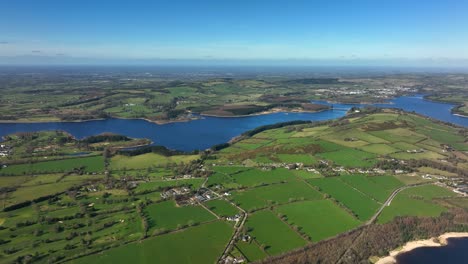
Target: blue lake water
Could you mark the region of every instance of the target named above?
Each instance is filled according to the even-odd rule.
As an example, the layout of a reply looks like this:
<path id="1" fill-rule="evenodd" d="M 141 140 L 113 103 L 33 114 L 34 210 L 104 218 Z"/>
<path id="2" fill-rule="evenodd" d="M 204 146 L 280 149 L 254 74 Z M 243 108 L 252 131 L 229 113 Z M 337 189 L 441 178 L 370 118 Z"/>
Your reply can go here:
<path id="1" fill-rule="evenodd" d="M 349 108 L 357 105 L 341 104 L 332 104 L 336 109 L 315 113 L 276 113 L 254 116 L 221 118 L 223 117 L 205 117 L 201 119 L 188 122 L 169 123 L 160 125 L 143 120 L 133 119 L 112 119 L 82 122 L 57 122 L 35 123 L 0 123 L 0 137 L 13 133 L 46 130 L 62 130 L 68 132 L 77 138 L 81 138 L 106 132 L 110 132 L 125 135 L 136 138 L 147 138 L 151 140 L 157 145 L 161 145 L 173 149 L 188 151 L 208 148 L 216 144 L 224 143 L 246 131 L 264 125 L 296 120 L 308 120 L 317 121 L 335 119 L 344 116 Z M 421 95 L 400 97 L 392 100 L 387 104 L 378 104 L 379 107 L 393 107 L 415 112 L 444 121 L 468 127 L 468 118 L 453 115 L 449 112 L 454 105 L 425 101 Z"/>
<path id="2" fill-rule="evenodd" d="M 468 238 L 453 238 L 448 240 L 448 245 L 441 247 L 423 247 L 415 249 L 403 254 L 397 256 L 397 264 L 429 264 L 452 263 L 468 263 Z"/>

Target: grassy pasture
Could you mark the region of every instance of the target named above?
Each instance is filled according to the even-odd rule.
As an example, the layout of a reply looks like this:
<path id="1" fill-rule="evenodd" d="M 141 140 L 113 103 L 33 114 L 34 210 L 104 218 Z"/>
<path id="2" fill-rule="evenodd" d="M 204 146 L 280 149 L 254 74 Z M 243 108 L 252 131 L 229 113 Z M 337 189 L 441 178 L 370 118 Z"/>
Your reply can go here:
<path id="1" fill-rule="evenodd" d="M 417 171 L 421 171 L 420 172 L 432 175 L 439 175 L 449 177 L 457 177 L 457 175 L 458 174 L 436 169 L 429 167 L 421 167 L 417 169 L 419 170 Z"/>
<path id="2" fill-rule="evenodd" d="M 440 197 L 454 197 L 456 194 L 444 188 L 433 185 L 425 185 L 402 190 L 394 199 L 389 206 L 384 209 L 378 219 L 378 223 L 385 223 L 391 221 L 394 217 L 401 216 L 425 216 L 434 217 L 439 216 L 442 212 L 446 211 L 446 208 L 433 202 L 432 199 Z"/>
<path id="3" fill-rule="evenodd" d="M 309 172 L 305 170 L 296 170 L 292 172 L 297 176 L 301 178 L 308 179 L 317 178 L 321 178 L 324 177 L 320 174 Z"/>
<path id="4" fill-rule="evenodd" d="M 111 158 L 110 167 L 112 170 L 133 169 L 144 169 L 153 166 L 162 166 L 168 163 L 187 163 L 198 158 L 198 155 L 179 155 L 171 156 L 167 157 L 159 154 L 153 153 L 147 153 L 142 155 L 132 156 L 128 156 L 118 155 Z"/>
<path id="5" fill-rule="evenodd" d="M 0 170 L 0 174 L 7 175 L 20 175 L 38 173 L 47 173 L 64 172 L 79 168 L 84 167 L 84 171 L 89 172 L 102 172 L 104 169 L 104 159 L 101 155 L 99 156 L 95 156 L 79 158 L 75 158 L 60 160 L 49 161 L 26 164 L 12 165 L 7 167 Z"/>
<path id="6" fill-rule="evenodd" d="M 168 187 L 187 186 L 191 186 L 192 189 L 198 189 L 201 185 L 203 183 L 204 179 L 198 178 L 194 178 L 196 179 L 184 179 L 174 180 L 154 181 L 150 182 L 140 183 L 135 190 L 137 192 L 145 191 L 150 190 L 154 190 L 163 188 Z"/>
<path id="7" fill-rule="evenodd" d="M 434 152 L 425 150 L 427 151 L 425 151 L 420 153 L 415 153 L 401 152 L 390 154 L 390 156 L 395 158 L 405 160 L 414 159 L 418 160 L 419 159 L 442 159 L 445 157 L 444 156 Z"/>
<path id="8" fill-rule="evenodd" d="M 177 228 L 186 225 L 195 224 L 204 222 L 216 219 L 215 216 L 200 206 L 189 206 L 177 207 L 174 201 L 167 201 L 163 202 L 157 203 L 147 206 L 144 210 L 145 214 L 149 217 L 149 224 L 151 229 L 158 229 L 173 230 Z"/>
<path id="9" fill-rule="evenodd" d="M 225 188 L 238 188 L 239 186 L 234 180 L 231 176 L 225 174 L 219 173 L 215 173 L 211 175 L 210 175 L 206 184 L 208 187 L 219 185 L 223 186 Z"/>
<path id="10" fill-rule="evenodd" d="M 433 180 L 424 179 L 421 177 L 416 175 L 398 174 L 394 176 L 396 178 L 400 181 L 406 185 L 422 183 L 433 181 Z"/>
<path id="11" fill-rule="evenodd" d="M 324 152 L 337 151 L 343 149 L 343 146 L 340 145 L 329 141 L 322 140 L 318 140 L 314 142 L 319 145 Z"/>
<path id="12" fill-rule="evenodd" d="M 296 233 L 286 224 L 279 219 L 270 211 L 266 210 L 255 213 L 248 218 L 246 225 L 252 237 L 254 237 L 260 244 L 264 246 L 266 252 L 270 255 L 276 255 L 299 247 L 303 246 L 307 243 L 300 235 Z"/>
<path id="13" fill-rule="evenodd" d="M 257 169 L 253 169 L 241 172 L 236 174 L 232 176 L 235 182 L 243 186 L 251 187 L 256 186 L 263 184 L 277 183 L 294 179 L 294 176 L 291 171 L 283 168 L 274 169 L 269 171 L 264 171 Z"/>
<path id="14" fill-rule="evenodd" d="M 302 131 L 298 132 L 293 134 L 292 137 L 309 137 L 314 136 L 321 133 L 329 128 L 328 126 L 318 126 L 320 127 L 306 128 L 302 129 Z"/>
<path id="15" fill-rule="evenodd" d="M 404 185 L 393 176 L 378 176 L 370 177 L 363 175 L 345 175 L 340 177 L 343 181 L 371 197 L 381 202 L 385 202 L 393 191 L 399 187 Z"/>
<path id="16" fill-rule="evenodd" d="M 57 181 L 62 177 L 63 177 L 63 174 L 45 174 L 43 175 L 38 175 L 30 178 L 30 180 L 29 180 L 22 185 L 23 186 L 31 186 L 43 184 L 48 184 L 53 183 Z M 16 176 L 14 177 L 18 177 L 20 176 Z"/>
<path id="17" fill-rule="evenodd" d="M 371 134 L 391 142 L 404 142 L 413 143 L 413 144 L 422 140 L 426 138 L 426 136 L 418 133 L 406 128 L 393 128 L 395 129 L 391 129 L 376 131 L 368 132 Z"/>
<path id="18" fill-rule="evenodd" d="M 403 151 L 410 150 L 420 149 L 420 147 L 416 146 L 416 145 L 405 142 L 396 142 L 392 144 L 392 147 L 397 148 Z"/>
<path id="19" fill-rule="evenodd" d="M 373 166 L 376 162 L 375 155 L 370 153 L 354 149 L 345 148 L 340 150 L 330 152 L 320 153 L 319 156 L 325 159 L 330 160 L 339 165 L 349 167 L 369 167 Z"/>
<path id="20" fill-rule="evenodd" d="M 344 146 L 349 147 L 361 147 L 369 144 L 370 143 L 366 141 L 354 136 L 359 134 L 361 133 L 356 133 L 355 131 L 351 130 L 352 131 L 336 132 L 322 136 L 322 139 Z M 350 141 L 344 140 L 348 138 L 354 138 L 354 140 Z"/>
<path id="21" fill-rule="evenodd" d="M 370 145 L 363 146 L 358 149 L 360 149 L 367 152 L 376 154 L 380 155 L 384 155 L 392 153 L 399 151 L 400 150 L 396 149 L 389 145 L 385 144 L 368 144 Z"/>
<path id="22" fill-rule="evenodd" d="M 25 182 L 27 182 L 31 181 L 31 178 L 28 176 L 0 176 L 0 186 L 3 187 L 10 186 L 15 186 L 25 184 Z"/>
<path id="23" fill-rule="evenodd" d="M 212 200 L 205 202 L 205 206 L 219 216 L 223 217 L 232 216 L 233 216 L 239 213 L 239 210 L 231 204 L 225 200 L 217 199 L 219 200 Z"/>
<path id="24" fill-rule="evenodd" d="M 265 258 L 268 256 L 254 241 L 248 242 L 240 241 L 236 243 L 236 245 L 237 249 L 246 257 L 249 262 L 251 262 Z"/>
<path id="25" fill-rule="evenodd" d="M 274 129 L 263 131 L 253 136 L 253 138 L 258 138 L 263 139 L 267 138 L 268 139 L 283 139 L 288 138 L 294 133 L 286 133 L 286 130 L 282 128 L 278 128 L 280 129 Z"/>
<path id="26" fill-rule="evenodd" d="M 159 263 L 163 264 L 182 263 L 199 264 L 214 263 L 221 254 L 232 233 L 232 227 L 227 223 L 221 221 L 217 221 L 212 223 L 204 224 L 190 228 L 181 232 L 168 234 L 147 239 L 139 243 L 132 243 L 97 254 L 78 259 L 70 262 L 75 264 L 98 263 L 108 264 L 133 262 L 138 263 Z"/>
<path id="27" fill-rule="evenodd" d="M 243 167 L 239 166 L 215 166 L 211 168 L 213 171 L 225 174 L 235 174 L 242 171 L 249 170 L 250 168 Z"/>
<path id="28" fill-rule="evenodd" d="M 287 217 L 287 222 L 291 225 L 297 225 L 315 242 L 334 236 L 358 226 L 360 222 L 330 200 L 318 200 L 316 201 L 306 201 L 279 206 L 275 210 Z"/>
<path id="29" fill-rule="evenodd" d="M 433 185 L 426 185 L 422 186 L 419 186 L 407 189 L 401 192 L 409 196 L 413 197 L 417 197 L 425 199 L 431 199 L 443 197 L 453 197 L 457 196 L 457 194 L 448 189 L 439 186 Z"/>
<path id="30" fill-rule="evenodd" d="M 332 178 L 314 179 L 308 180 L 311 184 L 316 186 L 320 188 L 322 192 L 328 193 L 334 198 L 343 204 L 355 213 L 359 219 L 363 221 L 369 219 L 378 209 L 379 205 L 369 197 L 353 189 L 353 188 L 346 184 L 337 177 Z"/>
<path id="31" fill-rule="evenodd" d="M 317 162 L 316 158 L 307 154 L 277 154 L 278 158 L 283 162 L 288 163 L 302 163 L 305 165 L 312 165 L 317 163 Z"/>
<path id="32" fill-rule="evenodd" d="M 322 199 L 322 194 L 311 188 L 307 184 L 297 181 L 281 184 L 277 184 L 240 191 L 233 193 L 231 200 L 245 210 L 250 210 L 262 208 L 276 204 L 283 204 L 293 200 L 313 200 Z"/>
<path id="33" fill-rule="evenodd" d="M 462 135 L 454 133 L 453 130 L 450 129 L 446 127 L 442 127 L 434 128 L 434 127 L 430 129 L 417 129 L 418 133 L 424 134 L 432 139 L 440 142 L 444 142 L 450 144 L 459 143 L 464 142 L 465 138 Z M 430 125 L 432 126 L 436 125 L 434 124 L 435 125 Z"/>
<path id="34" fill-rule="evenodd" d="M 6 206 L 18 203 L 25 201 L 31 200 L 65 191 L 78 183 L 74 182 L 58 182 L 60 183 L 45 184 L 41 185 L 27 186 L 19 188 L 8 196 L 8 197 L 5 201 Z"/>

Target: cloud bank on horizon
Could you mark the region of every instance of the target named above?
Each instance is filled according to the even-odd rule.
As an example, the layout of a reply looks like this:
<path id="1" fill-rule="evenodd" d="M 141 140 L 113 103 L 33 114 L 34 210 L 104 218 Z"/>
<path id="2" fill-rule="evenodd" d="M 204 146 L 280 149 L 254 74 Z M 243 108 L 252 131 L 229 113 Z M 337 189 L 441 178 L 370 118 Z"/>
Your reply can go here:
<path id="1" fill-rule="evenodd" d="M 188 1 L 180 0 L 101 1 L 17 0 L 0 2 L 0 64 L 57 63 L 144 63 L 198 61 L 203 62 L 222 62 L 312 64 L 334 63 L 341 64 L 360 64 L 445 65 L 468 66 L 468 35 L 465 30 L 468 26 L 468 2 L 452 0 L 443 1 L 431 0 L 422 2 L 398 0 L 386 1 L 359 0 L 355 1 L 323 0 L 312 1 L 260 0 L 219 1 L 213 0 Z"/>

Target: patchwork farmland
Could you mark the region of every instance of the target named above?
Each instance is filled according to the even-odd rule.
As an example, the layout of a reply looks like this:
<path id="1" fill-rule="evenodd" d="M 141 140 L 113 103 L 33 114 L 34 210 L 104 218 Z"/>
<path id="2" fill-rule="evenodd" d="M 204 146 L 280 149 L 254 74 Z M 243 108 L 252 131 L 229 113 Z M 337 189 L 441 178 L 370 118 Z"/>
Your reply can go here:
<path id="1" fill-rule="evenodd" d="M 463 198 L 448 188 L 464 169 L 466 143 L 461 129 L 431 122 L 412 114 L 386 110 L 375 113 L 361 114 L 333 122 L 292 124 L 244 135 L 224 148 L 195 154 L 172 153 L 168 150 L 132 154 L 114 150 L 106 156 L 103 149 L 86 152 L 82 157 L 55 155 L 48 161 L 25 156 L 25 162 L 10 165 L 0 171 L 2 186 L 15 186 L 10 190 L 6 190 L 2 198 L 3 210 L 0 214 L 1 262 L 12 262 L 38 253 L 39 262 L 110 263 L 121 261 L 172 263 L 212 263 L 239 260 L 251 262 L 275 258 L 293 250 L 338 240 L 345 233 L 357 232 L 368 226 L 386 225 L 404 217 L 437 218 L 465 205 Z M 84 150 L 75 142 L 59 147 L 63 151 L 78 153 Z"/>

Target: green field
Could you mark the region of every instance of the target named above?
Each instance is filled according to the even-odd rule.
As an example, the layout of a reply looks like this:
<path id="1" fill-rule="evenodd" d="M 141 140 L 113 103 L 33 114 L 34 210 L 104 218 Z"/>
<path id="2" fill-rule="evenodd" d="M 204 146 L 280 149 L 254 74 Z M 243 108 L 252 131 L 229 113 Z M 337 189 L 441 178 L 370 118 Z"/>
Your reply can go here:
<path id="1" fill-rule="evenodd" d="M 316 164 L 317 162 L 317 160 L 312 156 L 305 154 L 277 154 L 278 158 L 283 162 L 288 163 L 302 163 L 305 165 L 309 165 Z"/>
<path id="2" fill-rule="evenodd" d="M 105 251 L 100 254 L 93 255 L 75 260 L 71 262 L 77 264 L 84 263 L 126 263 L 130 262 L 141 263 L 165 263 L 170 264 L 175 263 L 200 264 L 215 263 L 222 252 L 229 239 L 232 234 L 232 229 L 230 225 L 224 222 L 218 221 L 211 223 L 189 228 L 185 231 L 155 237 L 147 239 L 141 242 L 129 244 L 121 247 Z"/>
<path id="3" fill-rule="evenodd" d="M 253 237 L 264 247 L 266 252 L 271 255 L 276 255 L 299 247 L 304 246 L 307 242 L 296 233 L 286 224 L 279 219 L 270 211 L 260 211 L 250 216 L 247 221 L 246 224 L 252 237 Z"/>
<path id="4" fill-rule="evenodd" d="M 338 165 L 349 167 L 362 167 L 364 168 L 373 166 L 376 162 L 375 155 L 370 153 L 353 149 L 345 148 L 337 151 L 327 152 L 319 154 L 322 158 L 332 161 Z"/>
<path id="5" fill-rule="evenodd" d="M 124 156 L 116 147 L 137 141 L 116 135 L 116 141 L 93 141 L 104 136 L 79 141 L 62 132 L 20 133 L 5 140 L 15 146 L 12 156 L 0 158 L 1 163 L 6 165 L 0 172 L 11 174 L 0 177 L 1 205 L 6 209 L 0 213 L 0 263 L 31 262 L 41 263 L 71 262 L 80 263 L 215 263 L 232 237 L 234 247 L 229 253 L 233 257 L 245 257 L 248 262 L 257 261 L 314 243 L 330 239 L 362 225 L 371 218 L 396 189 L 411 184 L 442 181 L 450 185 L 468 168 L 464 141 L 465 130 L 437 123 L 415 115 L 391 110 L 364 110 L 372 113 L 360 112 L 338 120 L 325 121 L 324 125 L 315 122 L 284 125 L 257 133 L 249 132 L 233 140 L 231 145 L 220 151 L 213 150 L 201 151 L 199 155 L 180 155 L 166 156 L 154 153 Z M 227 94 L 223 100 L 205 98 L 208 105 L 199 111 L 206 111 L 237 97 L 237 87 L 220 80 L 206 86 L 174 85 L 167 90 L 153 91 L 149 88 L 127 91 L 123 88 L 108 96 L 122 104 L 111 107 L 92 105 L 93 109 L 105 108 L 120 116 L 163 114 L 164 109 L 156 113 L 147 101 L 171 103 L 180 111 L 189 106 L 196 107 L 196 98 L 177 98 L 173 102 L 174 95 L 184 97 L 201 89 L 221 89 Z M 375 223 L 368 226 L 379 228 L 396 217 L 414 216 L 427 217 L 452 217 L 455 221 L 467 202 L 448 189 L 433 185 L 406 186 L 384 210 Z M 188 187 L 185 193 L 164 201 L 162 196 L 169 188 Z M 245 222 L 228 222 L 226 217 L 233 216 L 243 210 L 247 211 Z M 212 200 L 197 204 L 196 200 L 205 193 L 217 193 Z M 420 177 L 426 173 L 446 176 L 450 178 L 426 180 Z M 412 162 L 401 162 L 410 159 L 428 159 L 411 168 Z M 305 165 L 287 169 L 284 163 L 301 163 Z M 140 96 L 147 92 L 156 97 L 147 100 Z M 233 237 L 234 227 L 239 228 L 239 237 Z M 122 91 L 129 94 L 131 98 L 120 97 Z M 450 144 L 454 149 L 444 150 L 444 144 Z M 408 153 L 408 151 L 423 149 L 423 153 Z M 82 152 L 84 156 L 74 157 L 68 155 Z M 252 239 L 241 241 L 247 233 Z M 196 178 L 181 178 L 188 174 Z M 394 173 L 401 168 L 405 173 Z M 261 98 L 262 93 L 251 98 Z M 41 197 L 45 199 L 27 202 Z"/>
<path id="6" fill-rule="evenodd" d="M 205 206 L 219 216 L 224 217 L 233 216 L 239 213 L 239 209 L 234 206 L 225 200 L 217 199 L 219 200 L 212 200 L 205 202 Z"/>
<path id="7" fill-rule="evenodd" d="M 245 256 L 247 260 L 251 262 L 265 258 L 268 256 L 267 253 L 262 250 L 258 244 L 254 241 L 248 242 L 240 241 L 236 243 L 236 245 L 237 249 Z"/>
<path id="8" fill-rule="evenodd" d="M 337 177 L 332 178 L 314 179 L 308 180 L 311 184 L 316 186 L 320 188 L 322 192 L 328 193 L 335 199 L 354 212 L 361 221 L 367 220 L 378 210 L 379 204 L 371 199 L 370 197 L 363 194 L 353 189 L 353 188 L 342 181 Z"/>
<path id="9" fill-rule="evenodd" d="M 384 144 L 372 144 L 368 145 L 360 147 L 361 150 L 372 153 L 381 155 L 385 155 L 399 151 L 400 150 L 396 149 L 390 145 Z"/>
<path id="10" fill-rule="evenodd" d="M 384 223 L 390 221 L 395 217 L 400 216 L 430 216 L 434 217 L 439 215 L 447 209 L 433 202 L 432 199 L 440 197 L 453 197 L 457 195 L 445 188 L 433 185 L 424 185 L 403 190 L 396 196 L 389 206 L 384 209 L 378 219 L 378 223 Z"/>
<path id="11" fill-rule="evenodd" d="M 191 189 L 195 190 L 199 188 L 203 182 L 203 179 L 196 178 L 194 179 L 188 179 L 166 180 L 162 180 L 149 182 L 141 183 L 135 188 L 135 192 L 140 192 L 151 191 L 160 190 L 164 188 L 170 187 L 187 186 L 191 187 Z"/>
<path id="12" fill-rule="evenodd" d="M 275 169 L 268 171 L 264 171 L 256 169 L 253 169 L 241 172 L 234 175 L 232 177 L 237 184 L 248 187 L 258 186 L 264 184 L 277 183 L 290 180 L 294 178 L 294 176 L 291 171 L 283 168 Z"/>
<path id="13" fill-rule="evenodd" d="M 174 201 L 166 201 L 164 202 L 156 203 L 145 207 L 144 211 L 149 219 L 149 225 L 152 230 L 172 230 L 181 228 L 187 226 L 191 225 L 195 225 L 216 219 L 216 217 L 202 207 L 200 206 L 190 206 L 192 205 L 177 207 Z"/>
<path id="14" fill-rule="evenodd" d="M 361 222 L 353 217 L 337 205 L 329 200 L 319 200 L 317 201 L 307 201 L 289 204 L 277 207 L 275 210 L 286 217 L 288 223 L 292 226 L 296 225 L 297 226 L 315 242 L 334 236 L 358 226 Z"/>
<path id="15" fill-rule="evenodd" d="M 101 156 L 94 156 L 92 157 L 76 158 L 70 159 L 58 160 L 32 163 L 28 164 L 14 165 L 9 166 L 0 170 L 0 174 L 7 175 L 21 175 L 39 173 L 67 172 L 76 169 L 84 168 L 84 171 L 89 173 L 92 172 L 100 172 L 104 171 L 104 158 Z"/>
<path id="16" fill-rule="evenodd" d="M 153 153 L 144 154 L 135 156 L 127 156 L 119 155 L 112 157 L 110 164 L 110 168 L 114 170 L 130 169 L 145 169 L 154 166 L 162 166 L 168 163 L 187 163 L 198 158 L 198 155 L 179 155 L 171 156 L 167 157 L 159 154 Z"/>
<path id="17" fill-rule="evenodd" d="M 302 182 L 296 181 L 282 184 L 277 184 L 240 191 L 233 193 L 231 200 L 245 210 L 254 210 L 277 204 L 283 204 L 295 200 L 313 200 L 322 199 L 322 195 L 314 189 Z"/>
<path id="18" fill-rule="evenodd" d="M 363 175 L 346 175 L 340 177 L 343 181 L 355 188 L 380 202 L 385 202 L 390 196 L 393 191 L 404 185 L 398 180 L 392 176 L 375 176 L 371 177 Z"/>
<path id="19" fill-rule="evenodd" d="M 11 193 L 5 201 L 4 205 L 7 206 L 14 204 L 20 203 L 26 201 L 28 201 L 42 197 L 63 192 L 69 189 L 70 187 L 78 185 L 79 183 L 71 181 L 73 182 L 62 182 L 49 184 L 35 185 L 22 187 Z"/>

